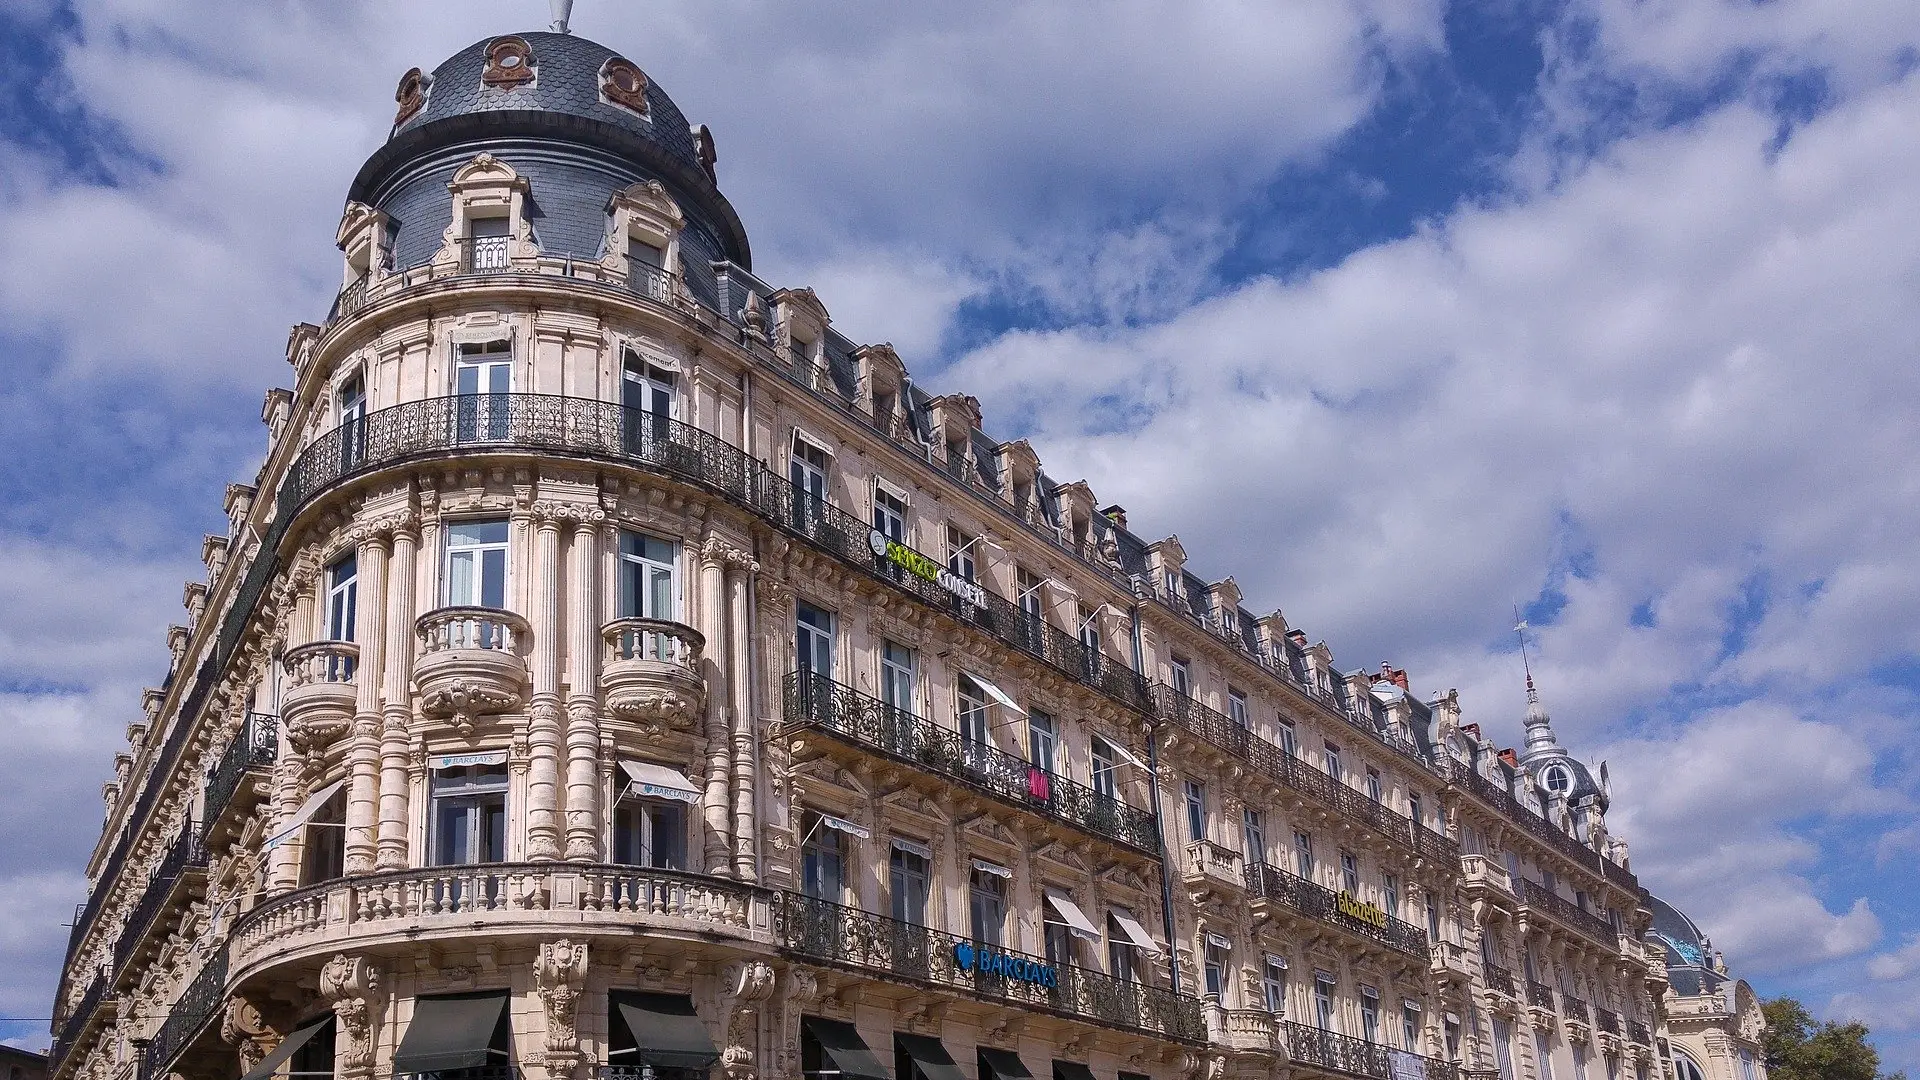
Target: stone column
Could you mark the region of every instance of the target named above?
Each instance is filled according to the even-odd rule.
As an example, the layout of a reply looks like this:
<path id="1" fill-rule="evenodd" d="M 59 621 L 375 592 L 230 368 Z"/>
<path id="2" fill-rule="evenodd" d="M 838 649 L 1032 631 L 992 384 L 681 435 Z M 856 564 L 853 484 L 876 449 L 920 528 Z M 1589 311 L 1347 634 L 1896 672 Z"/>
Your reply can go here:
<path id="1" fill-rule="evenodd" d="M 533 638 L 533 692 L 529 709 L 528 740 L 530 756 L 526 802 L 527 810 L 526 855 L 534 862 L 561 858 L 559 787 L 563 713 L 559 690 L 559 543 L 560 523 L 549 507 L 536 507 L 535 568 L 531 609 Z"/>
<path id="2" fill-rule="evenodd" d="M 408 690 L 413 654 L 414 631 L 417 536 L 412 519 L 398 521 L 392 541 L 393 552 L 387 608 L 386 645 L 382 682 L 383 722 L 380 752 L 379 822 L 376 864 L 380 870 L 402 870 L 410 864 L 408 838 L 408 761 L 411 702 Z"/>
<path id="3" fill-rule="evenodd" d="M 380 708 L 381 677 L 384 667 L 386 608 L 386 576 L 390 542 L 385 533 L 365 525 L 357 547 L 358 572 L 357 641 L 360 651 L 356 674 L 356 705 L 348 755 L 349 775 L 344 868 L 347 874 L 369 873 L 375 869 L 377 844 L 376 821 L 379 791 L 381 715 Z"/>
<path id="4" fill-rule="evenodd" d="M 757 881 L 757 866 L 755 810 L 756 771 L 754 765 L 756 742 L 753 732 L 750 671 L 752 660 L 749 633 L 749 593 L 752 577 L 759 567 L 742 551 L 727 575 L 729 618 L 730 684 L 733 714 L 732 735 L 732 825 L 735 841 L 733 857 L 735 876 L 744 881 Z"/>
<path id="5" fill-rule="evenodd" d="M 699 602 L 701 631 L 708 644 L 706 670 L 709 683 L 704 731 L 708 758 L 702 802 L 705 837 L 703 847 L 705 873 L 716 876 L 728 876 L 732 860 L 731 808 L 729 794 L 732 756 L 730 742 L 731 717 L 729 679 L 731 670 L 730 641 L 726 634 L 725 560 L 726 544 L 710 536 L 700 552 Z"/>
<path id="6" fill-rule="evenodd" d="M 575 519 L 570 561 L 568 642 L 569 664 L 566 747 L 566 859 L 589 863 L 601 858 L 601 824 L 598 751 L 600 740 L 597 700 L 598 641 L 597 566 L 600 555 L 598 539 L 603 512 L 594 510 Z"/>

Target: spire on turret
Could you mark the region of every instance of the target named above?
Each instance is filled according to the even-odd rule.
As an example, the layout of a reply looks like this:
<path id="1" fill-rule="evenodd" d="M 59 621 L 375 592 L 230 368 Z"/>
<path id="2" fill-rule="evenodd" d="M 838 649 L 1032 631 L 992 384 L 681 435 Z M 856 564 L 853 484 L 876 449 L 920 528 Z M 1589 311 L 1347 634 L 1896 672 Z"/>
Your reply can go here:
<path id="1" fill-rule="evenodd" d="M 1525 748 L 1522 759 L 1535 757 L 1547 753 L 1565 754 L 1551 727 L 1550 717 L 1542 704 L 1531 674 L 1524 633 L 1529 627 L 1525 621 L 1518 619 L 1517 607 L 1515 632 L 1519 636 L 1528 705 L 1525 720 Z"/>
<path id="2" fill-rule="evenodd" d="M 573 7 L 573 0 L 549 0 L 553 18 L 549 28 L 553 33 L 566 34 L 570 33 L 569 26 L 570 15 Z"/>

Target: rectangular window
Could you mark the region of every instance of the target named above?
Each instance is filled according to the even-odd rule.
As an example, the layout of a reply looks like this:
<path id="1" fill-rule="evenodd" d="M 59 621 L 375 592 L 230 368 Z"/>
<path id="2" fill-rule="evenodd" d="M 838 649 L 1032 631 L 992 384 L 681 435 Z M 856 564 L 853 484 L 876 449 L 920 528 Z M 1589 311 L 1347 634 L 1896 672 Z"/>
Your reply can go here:
<path id="1" fill-rule="evenodd" d="M 889 539 L 899 543 L 905 544 L 905 520 L 906 502 L 884 487 L 876 484 L 874 496 L 873 527 Z"/>
<path id="2" fill-rule="evenodd" d="M 619 616 L 623 618 L 647 618 L 671 621 L 677 620 L 676 551 L 672 543 L 640 533 L 622 530 L 619 537 Z"/>
<path id="3" fill-rule="evenodd" d="M 474 606 L 498 610 L 504 609 L 507 583 L 509 523 L 504 519 L 449 522 L 442 586 L 446 606 Z"/>
<path id="4" fill-rule="evenodd" d="M 1188 780 L 1183 783 L 1183 794 L 1189 837 L 1190 841 L 1198 841 L 1206 839 L 1206 801 L 1204 784 L 1198 781 Z"/>
<path id="5" fill-rule="evenodd" d="M 1003 945 L 1006 913 L 1005 883 L 999 876 L 975 869 L 971 876 L 969 895 L 970 926 L 974 940 L 998 947 Z"/>
<path id="6" fill-rule="evenodd" d="M 1291 722 L 1283 721 L 1279 725 L 1280 747 L 1288 757 L 1298 757 L 1298 746 L 1295 728 Z"/>
<path id="7" fill-rule="evenodd" d="M 796 434 L 792 446 L 789 467 L 789 479 L 795 491 L 793 512 L 797 523 L 804 526 L 822 520 L 827 502 L 827 477 L 831 459 L 825 450 Z"/>
<path id="8" fill-rule="evenodd" d="M 433 771 L 431 789 L 434 864 L 444 866 L 505 861 L 505 813 L 508 779 L 506 765 L 460 766 Z"/>
<path id="9" fill-rule="evenodd" d="M 1333 1003 L 1335 986 L 1334 977 L 1324 972 L 1316 972 L 1314 987 L 1315 1021 L 1320 1030 L 1335 1031 Z"/>
<path id="10" fill-rule="evenodd" d="M 1403 1002 L 1402 1017 L 1402 1041 L 1403 1049 L 1416 1054 L 1420 1052 L 1420 1012 L 1412 1002 Z"/>
<path id="11" fill-rule="evenodd" d="M 345 814 L 347 792 L 343 789 L 335 793 L 310 819 L 301 834 L 303 883 L 308 885 L 340 879 L 344 874 Z"/>
<path id="12" fill-rule="evenodd" d="M 1356 856 L 1351 852 L 1343 850 L 1339 856 L 1343 889 L 1352 896 L 1358 897 L 1360 882 Z"/>
<path id="13" fill-rule="evenodd" d="M 845 877 L 845 858 L 841 832 L 828 827 L 816 817 L 807 834 L 807 839 L 803 847 L 803 890 L 806 896 L 838 904 L 843 902 Z"/>
<path id="14" fill-rule="evenodd" d="M 1579 1042 L 1569 1040 L 1572 1053 L 1574 1080 L 1587 1080 L 1587 1057 L 1585 1045 Z M 1742 1080 L 1751 1080 L 1750 1076 L 1744 1075 L 1744 1071 Z"/>
<path id="15" fill-rule="evenodd" d="M 650 363 L 629 350 L 623 356 L 621 391 L 622 406 L 627 412 L 628 433 L 641 433 L 642 440 L 648 436 L 659 437 L 667 434 L 668 426 L 665 422 L 675 415 L 675 372 Z"/>
<path id="16" fill-rule="evenodd" d="M 796 649 L 799 668 L 803 673 L 825 679 L 831 679 L 833 672 L 833 641 L 834 635 L 833 614 L 800 601 L 796 606 Z"/>
<path id="17" fill-rule="evenodd" d="M 1344 775 L 1341 758 L 1341 749 L 1333 743 L 1327 742 L 1324 747 L 1324 757 L 1327 774 L 1337 782 L 1344 782 Z"/>
<path id="18" fill-rule="evenodd" d="M 357 558 L 355 552 L 349 552 L 331 565 L 327 572 L 328 593 L 326 634 L 330 641 L 355 641 L 355 631 L 357 600 Z"/>
<path id="19" fill-rule="evenodd" d="M 1500 1080 L 1515 1080 L 1512 1055 L 1512 1029 L 1510 1021 L 1495 1017 L 1493 1021 L 1495 1058 Z"/>
<path id="20" fill-rule="evenodd" d="M 956 715 L 962 742 L 970 765 L 976 768 L 985 768 L 989 757 L 990 735 L 988 703 L 986 693 L 970 678 L 962 673 L 957 680 L 956 693 Z"/>
<path id="21" fill-rule="evenodd" d="M 1409 814 L 1410 819 L 1416 824 L 1424 824 L 1422 798 L 1416 794 L 1409 794 L 1408 798 Z"/>
<path id="22" fill-rule="evenodd" d="M 1425 899 L 1425 912 L 1429 941 L 1436 942 L 1441 941 L 1440 910 L 1437 901 L 1430 892 Z"/>
<path id="23" fill-rule="evenodd" d="M 1381 802 L 1383 798 L 1383 787 L 1381 777 L 1378 771 L 1369 767 L 1366 771 L 1366 793 L 1371 800 L 1377 803 Z"/>
<path id="24" fill-rule="evenodd" d="M 1553 1080 L 1554 1075 L 1551 1058 L 1551 1046 L 1545 1032 L 1535 1031 L 1535 1044 L 1538 1066 L 1538 1072 L 1540 1080 Z"/>
<path id="25" fill-rule="evenodd" d="M 1055 721 L 1051 715 L 1038 709 L 1030 709 L 1027 719 L 1029 762 L 1037 768 L 1048 773 L 1056 773 L 1056 745 L 1057 735 Z"/>
<path id="26" fill-rule="evenodd" d="M 1077 609 L 1078 621 L 1078 638 L 1086 652 L 1090 664 L 1097 663 L 1101 650 L 1101 638 L 1098 624 L 1098 608 L 1090 609 L 1080 605 Z"/>
<path id="27" fill-rule="evenodd" d="M 617 804 L 614 822 L 614 861 L 621 864 L 680 870 L 686 869 L 686 804 L 678 801 L 629 797 Z"/>
<path id="28" fill-rule="evenodd" d="M 1266 860 L 1266 850 L 1262 817 L 1260 811 L 1250 808 L 1243 808 L 1243 827 L 1244 857 L 1247 865 L 1264 864 Z"/>
<path id="29" fill-rule="evenodd" d="M 949 526 L 947 532 L 948 568 L 951 573 L 965 581 L 972 582 L 976 581 L 975 547 L 978 538 L 970 536 L 953 526 Z"/>
<path id="30" fill-rule="evenodd" d="M 892 919 L 917 926 L 926 926 L 926 912 L 929 887 L 928 861 L 915 852 L 907 850 L 896 844 L 891 851 L 889 869 L 889 891 Z"/>
<path id="31" fill-rule="evenodd" d="M 1313 880 L 1315 867 L 1312 839 L 1311 834 L 1304 832 L 1295 832 L 1294 841 L 1298 876 L 1309 881 Z"/>
<path id="32" fill-rule="evenodd" d="M 1045 955 L 1048 963 L 1055 966 L 1075 966 L 1073 936 L 1069 928 L 1063 923 L 1049 919 L 1043 923 L 1043 931 Z"/>
<path id="33" fill-rule="evenodd" d="M 1108 799 L 1118 799 L 1118 764 L 1112 747 L 1103 739 L 1095 738 L 1092 742 L 1090 755 L 1092 787 L 1096 793 Z"/>
<path id="34" fill-rule="evenodd" d="M 501 340 L 487 343 L 461 345 L 456 359 L 454 389 L 456 397 L 456 439 L 462 443 L 505 440 L 510 434 L 511 409 L 510 400 L 512 359 L 510 342 Z"/>
<path id="35" fill-rule="evenodd" d="M 1265 1007 L 1268 1012 L 1276 1016 L 1284 1016 L 1288 966 L 1280 957 L 1267 956 L 1263 971 L 1263 994 Z"/>
<path id="36" fill-rule="evenodd" d="M 1204 973 L 1205 993 L 1216 1001 L 1225 1004 L 1225 992 L 1227 985 L 1227 950 L 1210 940 L 1206 945 L 1204 952 Z"/>
<path id="37" fill-rule="evenodd" d="M 1388 874 L 1383 877 L 1383 906 L 1390 917 L 1399 918 L 1401 899 L 1399 879 L 1396 875 Z"/>
<path id="38" fill-rule="evenodd" d="M 470 219 L 468 223 L 469 269 L 475 272 L 499 271 L 509 268 L 509 245 L 510 219 L 504 216 Z"/>
<path id="39" fill-rule="evenodd" d="M 915 674 L 916 659 L 914 650 L 889 640 L 883 640 L 880 657 L 880 690 L 883 703 L 903 713 L 912 714 L 916 713 Z"/>
<path id="40" fill-rule="evenodd" d="M 1236 726 L 1246 730 L 1250 725 L 1250 715 L 1246 695 L 1238 690 L 1230 689 L 1228 697 L 1229 717 Z"/>
<path id="41" fill-rule="evenodd" d="M 1360 988 L 1360 1005 L 1362 1028 L 1362 1038 L 1367 1042 L 1376 1044 L 1379 1040 L 1379 997 L 1377 989 L 1363 984 Z"/>
<path id="42" fill-rule="evenodd" d="M 367 406 L 364 380 L 356 374 L 341 385 L 337 395 L 341 436 L 341 463 L 343 472 L 357 469 L 364 460 Z"/>
<path id="43" fill-rule="evenodd" d="M 1120 981 L 1130 983 L 1136 981 L 1136 947 L 1115 919 L 1110 915 L 1107 924 L 1108 952 L 1108 973 Z"/>
<path id="44" fill-rule="evenodd" d="M 1176 657 L 1170 663 L 1171 686 L 1179 695 L 1191 697 L 1191 684 L 1188 660 Z"/>

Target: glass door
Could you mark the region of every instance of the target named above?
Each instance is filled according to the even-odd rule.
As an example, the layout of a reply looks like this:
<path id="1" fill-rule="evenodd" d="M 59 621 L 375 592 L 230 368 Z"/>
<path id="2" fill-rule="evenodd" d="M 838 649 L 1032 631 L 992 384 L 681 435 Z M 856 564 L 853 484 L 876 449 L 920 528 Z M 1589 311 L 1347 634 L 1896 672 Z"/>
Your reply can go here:
<path id="1" fill-rule="evenodd" d="M 630 454 L 644 458 L 657 457 L 658 447 L 669 439 L 676 402 L 674 373 L 647 362 L 629 352 L 624 360 L 621 393 L 621 401 L 625 411 L 626 450 Z M 646 453 L 650 443 L 654 450 L 653 456 Z"/>
<path id="2" fill-rule="evenodd" d="M 505 340 L 480 344 L 461 345 L 455 374 L 456 412 L 456 437 L 460 442 L 503 441 L 509 437 L 509 394 L 511 387 L 511 344 Z"/>
<path id="3" fill-rule="evenodd" d="M 349 473 L 357 469 L 365 460 L 366 417 L 366 397 L 363 379 L 356 375 L 341 386 L 338 397 L 341 439 L 340 445 L 342 474 Z"/>

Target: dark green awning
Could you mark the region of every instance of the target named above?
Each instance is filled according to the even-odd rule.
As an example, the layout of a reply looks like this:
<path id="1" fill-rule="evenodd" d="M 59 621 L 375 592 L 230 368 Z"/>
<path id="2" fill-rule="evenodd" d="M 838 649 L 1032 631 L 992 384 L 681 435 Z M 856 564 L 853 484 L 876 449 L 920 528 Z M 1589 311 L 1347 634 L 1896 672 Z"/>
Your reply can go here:
<path id="1" fill-rule="evenodd" d="M 335 1020 L 331 1014 L 293 1031 L 258 1065 L 244 1076 L 241 1080 L 265 1080 L 276 1072 L 311 1039 Z"/>
<path id="2" fill-rule="evenodd" d="M 892 1080 L 890 1073 L 875 1057 L 851 1023 L 810 1016 L 802 1018 L 808 1032 L 819 1044 L 824 1052 L 840 1070 L 844 1080 Z"/>
<path id="3" fill-rule="evenodd" d="M 507 991 L 490 992 L 415 998 L 412 1017 L 393 1059 L 392 1072 L 402 1074 L 477 1067 L 492 1063 L 503 1063 L 508 1054 L 493 1048 L 495 1032 L 506 1024 Z"/>
<path id="4" fill-rule="evenodd" d="M 1033 1080 L 1032 1075 L 1016 1051 L 987 1047 L 978 1047 L 979 1060 L 985 1072 L 990 1072 L 994 1080 Z"/>
<path id="5" fill-rule="evenodd" d="M 1095 1080 L 1093 1073 L 1087 1065 L 1080 1063 L 1055 1059 L 1053 1063 L 1054 1080 Z"/>
<path id="6" fill-rule="evenodd" d="M 719 1059 L 719 1053 L 695 1010 L 690 996 L 639 992 L 618 991 L 610 995 L 616 1013 L 626 1025 L 634 1044 L 633 1049 L 618 1051 L 619 1063 L 624 1064 L 630 1054 L 635 1061 L 659 1068 L 707 1070 Z"/>
<path id="7" fill-rule="evenodd" d="M 920 1080 L 967 1080 L 938 1038 L 921 1035 L 895 1032 L 896 1047 L 909 1058 L 914 1072 Z"/>

